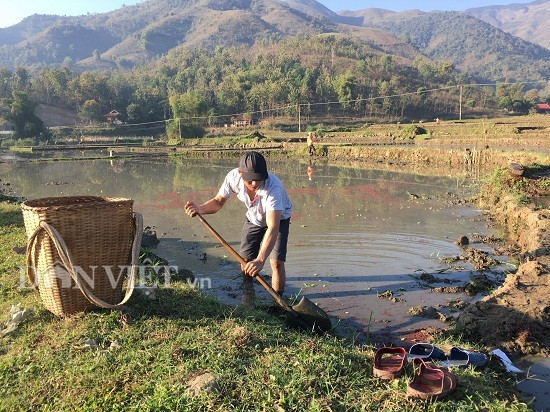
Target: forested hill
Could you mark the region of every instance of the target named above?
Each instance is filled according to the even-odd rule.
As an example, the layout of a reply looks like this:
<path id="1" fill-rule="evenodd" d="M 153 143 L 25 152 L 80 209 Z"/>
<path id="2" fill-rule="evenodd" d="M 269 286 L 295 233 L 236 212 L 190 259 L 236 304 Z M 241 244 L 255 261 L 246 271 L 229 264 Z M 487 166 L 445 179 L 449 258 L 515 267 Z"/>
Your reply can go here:
<path id="1" fill-rule="evenodd" d="M 530 42 L 538 44 L 546 48 L 550 48 L 550 0 L 539 0 L 531 3 L 523 4 L 516 3 L 508 5 L 474 8 L 466 10 L 467 13 L 513 35 L 521 38 Z"/>
<path id="2" fill-rule="evenodd" d="M 517 80 L 547 80 L 550 76 L 550 50 L 538 45 L 524 41 L 469 15 L 458 12 L 442 12 L 420 13 L 416 11 L 412 13 L 403 12 L 380 15 L 378 19 L 364 19 L 363 24 L 386 30 L 408 41 L 426 55 L 435 60 L 447 60 L 452 62 L 460 69 L 468 72 L 479 79 L 492 80 L 512 79 Z M 368 14 L 357 12 L 347 14 L 366 17 Z"/>
<path id="3" fill-rule="evenodd" d="M 33 16 L 14 26 L 0 30 L 0 64 L 12 70 L 15 66 L 64 65 L 75 70 L 93 69 L 128 68 L 155 59 L 178 47 L 212 49 L 218 46 L 229 47 L 276 41 L 299 34 L 318 34 L 330 32 L 345 32 L 350 27 L 343 27 L 338 22 L 339 17 L 314 0 L 290 0 L 283 2 L 268 0 L 149 0 L 137 5 L 102 14 L 76 17 Z M 417 53 L 413 48 L 388 33 L 364 28 L 354 32 L 354 36 L 389 54 L 398 55 L 402 52 L 409 57 Z"/>
<path id="4" fill-rule="evenodd" d="M 457 67 L 471 72 L 479 78 L 493 81 L 506 79 L 537 80 L 548 77 L 548 50 L 518 39 L 464 13 L 426 13 L 415 11 L 397 13 L 376 9 L 336 14 L 315 0 L 149 0 L 134 6 L 124 7 L 113 12 L 75 17 L 45 16 L 35 15 L 12 27 L 0 29 L 0 65 L 12 70 L 17 66 L 28 66 L 33 72 L 44 65 L 68 68 L 73 71 L 131 68 L 173 53 L 181 49 L 192 50 L 199 48 L 212 50 L 219 46 L 234 47 L 272 44 L 297 35 L 319 35 L 331 33 L 348 36 L 360 41 L 379 55 L 388 54 L 399 60 L 412 62 L 417 56 L 426 55 L 435 59 L 450 61 Z"/>

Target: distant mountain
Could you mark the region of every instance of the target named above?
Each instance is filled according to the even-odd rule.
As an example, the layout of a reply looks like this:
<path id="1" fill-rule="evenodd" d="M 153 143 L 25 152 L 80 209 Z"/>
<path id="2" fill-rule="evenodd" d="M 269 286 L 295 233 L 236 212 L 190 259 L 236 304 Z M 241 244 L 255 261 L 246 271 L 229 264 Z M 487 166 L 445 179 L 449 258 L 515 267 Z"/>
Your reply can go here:
<path id="1" fill-rule="evenodd" d="M 507 32 L 530 42 L 538 44 L 546 48 L 550 48 L 550 0 L 539 0 L 531 3 L 523 4 L 512 4 L 504 6 L 492 6 L 468 9 L 465 12 L 473 16 Z"/>
<path id="2" fill-rule="evenodd" d="M 50 15 L 40 15 L 36 14 L 29 17 L 17 24 L 7 28 L 0 28 L 0 46 L 7 45 L 14 45 L 41 32 L 42 31 L 53 25 L 63 17 Z"/>
<path id="3" fill-rule="evenodd" d="M 316 34 L 345 32 L 340 23 L 344 19 L 314 0 L 151 0 L 129 7 L 124 7 L 113 12 L 79 17 L 66 17 L 34 15 L 11 27 L 0 30 L 0 65 L 12 68 L 18 65 L 60 65 L 64 62 L 72 63 L 81 69 L 106 69 L 118 67 L 128 68 L 156 58 L 178 47 L 186 48 L 251 45 L 259 41 L 272 41 L 299 34 Z M 412 48 L 388 33 L 381 35 L 379 30 L 356 30 L 357 37 L 371 44 L 382 53 L 387 46 L 390 54 L 411 56 L 415 53 Z"/>
<path id="4" fill-rule="evenodd" d="M 347 17 L 362 18 L 363 25 L 388 31 L 409 42 L 432 59 L 450 61 L 460 69 L 468 72 L 478 78 L 492 81 L 505 79 L 522 80 L 547 80 L 550 76 L 550 50 L 510 35 L 470 15 L 459 12 L 439 12 L 423 13 L 416 10 L 398 13 L 374 9 L 369 9 L 355 12 L 344 12 Z"/>
<path id="5" fill-rule="evenodd" d="M 507 78 L 529 80 L 549 77 L 549 50 L 516 38 L 466 13 L 424 12 L 413 10 L 398 13 L 380 9 L 370 9 L 336 14 L 315 0 L 149 0 L 134 6 L 129 6 L 107 13 L 75 17 L 34 15 L 11 27 L 0 29 L 0 65 L 11 69 L 19 65 L 31 67 L 66 65 L 77 71 L 95 69 L 130 68 L 182 49 L 197 49 L 212 50 L 219 46 L 223 47 L 265 45 L 299 34 L 308 35 L 338 34 L 358 39 L 371 48 L 373 53 L 392 55 L 398 59 L 411 62 L 418 56 L 451 61 L 460 69 L 467 70 L 481 79 L 496 80 Z M 530 4 L 546 5 L 549 1 Z"/>
<path id="6" fill-rule="evenodd" d="M 338 12 L 339 16 L 347 17 L 353 20 L 355 24 L 366 26 L 371 26 L 382 23 L 397 23 L 403 20 L 408 20 L 415 17 L 427 14 L 429 14 L 416 9 L 399 12 L 378 8 L 370 8 L 362 10 L 352 11 L 346 10 Z"/>
<path id="7" fill-rule="evenodd" d="M 299 11 L 318 18 L 323 18 L 332 21 L 337 21 L 339 18 L 338 14 L 334 12 L 320 3 L 314 0 L 275 0 L 285 4 L 286 4 L 292 8 Z"/>

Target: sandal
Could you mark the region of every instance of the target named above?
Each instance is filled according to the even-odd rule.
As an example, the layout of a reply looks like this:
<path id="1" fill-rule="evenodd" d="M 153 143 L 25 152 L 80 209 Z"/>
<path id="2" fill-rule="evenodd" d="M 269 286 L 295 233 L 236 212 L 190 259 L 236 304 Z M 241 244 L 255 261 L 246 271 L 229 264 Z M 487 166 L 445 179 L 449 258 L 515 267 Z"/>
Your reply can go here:
<path id="1" fill-rule="evenodd" d="M 446 359 L 445 353 L 440 349 L 429 343 L 418 343 L 413 345 L 412 345 L 407 356 L 408 361 L 412 361 L 418 358 L 425 361 L 438 360 L 442 360 Z"/>
<path id="2" fill-rule="evenodd" d="M 413 364 L 415 371 L 412 381 L 407 385 L 407 396 L 426 400 L 428 399 L 432 400 L 441 399 L 451 394 L 456 390 L 457 382 L 455 375 L 445 369 L 435 368 L 428 365 L 422 359 L 418 358 L 413 360 Z"/>
<path id="3" fill-rule="evenodd" d="M 385 347 L 377 350 L 374 358 L 373 371 L 373 376 L 389 380 L 398 377 L 402 372 L 406 357 L 406 352 L 404 348 L 400 347 Z"/>
<path id="4" fill-rule="evenodd" d="M 457 347 L 452 347 L 449 355 L 448 360 L 443 361 L 439 363 L 439 366 L 444 367 L 460 367 L 465 368 L 471 365 L 475 367 L 484 367 L 488 362 L 488 356 L 482 353 L 474 352 Z"/>

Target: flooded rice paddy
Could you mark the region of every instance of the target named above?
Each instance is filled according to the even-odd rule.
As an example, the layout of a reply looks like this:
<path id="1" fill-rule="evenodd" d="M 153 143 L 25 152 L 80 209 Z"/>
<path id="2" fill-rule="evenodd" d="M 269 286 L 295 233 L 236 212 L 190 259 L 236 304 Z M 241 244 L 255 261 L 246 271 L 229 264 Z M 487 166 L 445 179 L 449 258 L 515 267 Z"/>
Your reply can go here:
<path id="1" fill-rule="evenodd" d="M 371 334 L 392 335 L 431 326 L 444 326 L 439 319 L 427 319 L 409 313 L 413 307 L 433 307 L 450 316 L 449 303 L 476 299 L 462 294 L 432 292 L 431 287 L 460 285 L 469 279 L 473 268 L 467 264 L 446 265 L 438 258 L 458 254 L 462 251 L 454 242 L 459 236 L 490 235 L 481 212 L 467 205 L 455 204 L 457 199 L 475 192 L 468 181 L 444 176 L 430 177 L 404 173 L 329 166 L 323 162 L 291 159 L 268 160 L 268 166 L 285 184 L 294 206 L 292 215 L 287 262 L 287 297 L 305 295 L 333 316 L 339 331 L 359 341 L 367 341 Z M 212 286 L 203 291 L 231 305 L 252 300 L 251 289 L 242 287 L 242 278 L 238 266 L 198 220 L 187 217 L 181 209 L 186 200 L 204 201 L 215 195 L 225 175 L 237 162 L 236 158 L 227 160 L 166 158 L 162 159 L 126 159 L 49 162 L 0 162 L 0 175 L 19 194 L 29 198 L 77 195 L 90 195 L 133 198 L 136 211 L 143 213 L 145 224 L 156 230 L 160 242 L 155 252 L 177 267 L 191 269 L 197 278 L 210 281 L 201 284 Z M 233 199 L 217 214 L 206 217 L 211 224 L 237 251 L 245 208 L 237 199 Z M 261 302 L 270 302 L 268 295 L 256 283 L 255 298 Z M 422 280 L 427 273 L 435 276 L 437 282 L 428 285 Z M 265 276 L 269 277 L 270 269 L 264 269 Z"/>

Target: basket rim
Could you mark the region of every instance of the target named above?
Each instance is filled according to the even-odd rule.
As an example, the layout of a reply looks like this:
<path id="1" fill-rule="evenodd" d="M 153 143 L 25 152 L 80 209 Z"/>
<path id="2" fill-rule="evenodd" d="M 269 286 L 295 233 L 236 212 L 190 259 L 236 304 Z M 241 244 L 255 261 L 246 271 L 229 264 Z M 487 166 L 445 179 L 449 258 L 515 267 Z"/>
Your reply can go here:
<path id="1" fill-rule="evenodd" d="M 133 204 L 133 199 L 126 198 L 110 197 L 88 196 L 70 196 L 68 197 L 50 197 L 31 199 L 21 203 L 21 208 L 24 210 L 34 211 L 45 210 L 49 210 L 61 208 L 74 208 L 87 207 L 97 205 L 103 205 L 115 203 L 126 203 Z"/>

